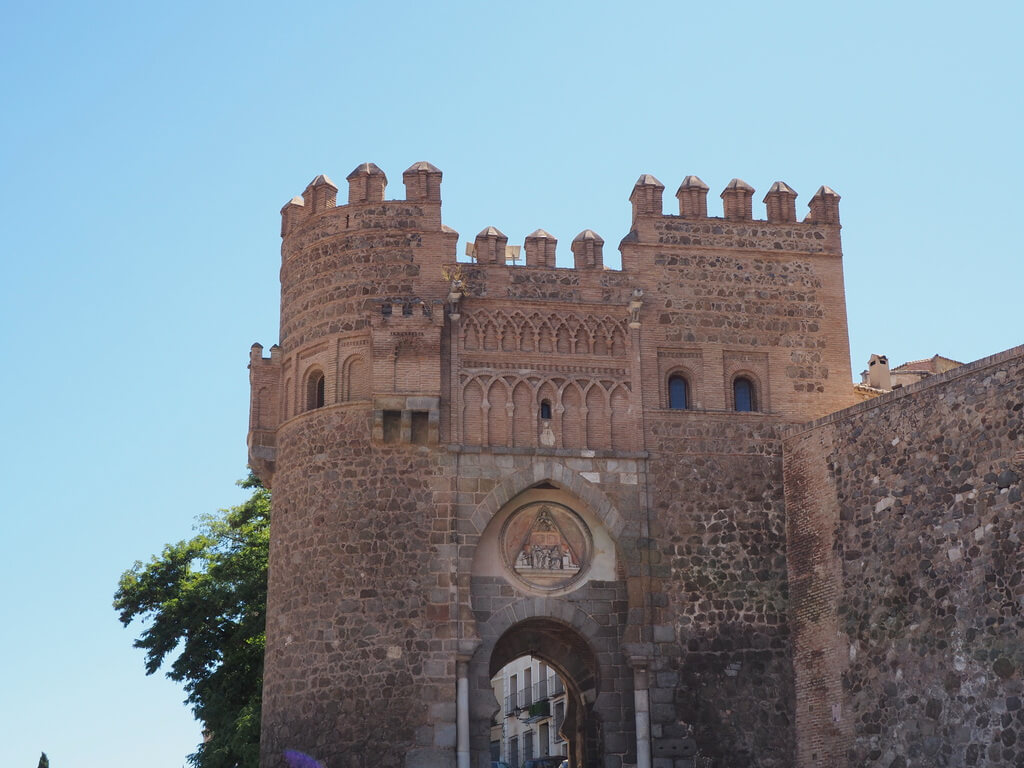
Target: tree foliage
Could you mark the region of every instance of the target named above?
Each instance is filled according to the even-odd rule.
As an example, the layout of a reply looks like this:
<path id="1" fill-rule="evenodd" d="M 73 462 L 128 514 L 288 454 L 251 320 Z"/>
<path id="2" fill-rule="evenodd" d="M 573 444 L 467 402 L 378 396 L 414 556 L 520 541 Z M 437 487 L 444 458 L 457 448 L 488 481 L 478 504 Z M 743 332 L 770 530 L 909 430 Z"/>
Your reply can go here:
<path id="1" fill-rule="evenodd" d="M 49 768 L 49 761 L 47 756 L 45 752 L 42 752 L 38 763 L 37 768 Z"/>
<path id="2" fill-rule="evenodd" d="M 252 474 L 238 485 L 254 490 L 247 502 L 214 515 L 202 515 L 196 537 L 167 546 L 147 563 L 137 562 L 121 578 L 113 603 L 125 627 L 136 619 L 144 620 L 146 626 L 133 645 L 146 651 L 145 673 L 152 674 L 164 666 L 168 677 L 183 684 L 195 716 L 204 724 L 206 739 L 188 759 L 196 768 L 247 768 L 258 764 L 261 696 L 265 637 L 270 494 Z"/>

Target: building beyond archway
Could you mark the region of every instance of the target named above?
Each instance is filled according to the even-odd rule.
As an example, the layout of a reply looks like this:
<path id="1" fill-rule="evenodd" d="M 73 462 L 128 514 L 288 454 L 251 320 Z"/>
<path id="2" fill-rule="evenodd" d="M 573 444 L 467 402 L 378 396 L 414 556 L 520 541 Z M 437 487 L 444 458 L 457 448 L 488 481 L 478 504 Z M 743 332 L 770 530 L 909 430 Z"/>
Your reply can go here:
<path id="1" fill-rule="evenodd" d="M 499 639 L 490 655 L 489 670 L 492 678 L 506 665 L 523 656 L 532 656 L 542 661 L 557 674 L 565 688 L 566 695 L 564 716 L 556 721 L 561 737 L 567 742 L 570 766 L 600 765 L 603 752 L 601 718 L 594 706 L 600 691 L 600 674 L 595 654 L 581 634 L 566 624 L 552 619 L 537 618 L 525 620 L 507 630 Z M 512 694 L 513 702 L 497 702 L 507 708 L 511 703 L 520 708 L 543 705 L 545 696 L 553 695 L 557 689 L 544 690 L 547 681 L 538 681 L 533 690 L 527 690 L 529 683 L 520 682 L 520 686 Z"/>
<path id="2" fill-rule="evenodd" d="M 598 768 L 605 764 L 605 756 L 611 752 L 620 754 L 624 762 L 635 762 L 635 733 L 632 708 L 623 704 L 631 699 L 632 674 L 611 642 L 602 637 L 587 638 L 584 633 L 592 633 L 595 627 L 585 624 L 582 630 L 565 621 L 549 617 L 531 617 L 518 622 L 503 632 L 495 642 L 483 644 L 471 663 L 470 678 L 476 683 L 471 693 L 472 739 L 473 765 L 479 768 L 488 764 L 489 724 L 504 702 L 496 702 L 489 680 L 506 664 L 526 654 L 541 660 L 558 674 L 567 689 L 566 708 L 560 731 L 567 743 L 570 765 L 574 768 Z"/>

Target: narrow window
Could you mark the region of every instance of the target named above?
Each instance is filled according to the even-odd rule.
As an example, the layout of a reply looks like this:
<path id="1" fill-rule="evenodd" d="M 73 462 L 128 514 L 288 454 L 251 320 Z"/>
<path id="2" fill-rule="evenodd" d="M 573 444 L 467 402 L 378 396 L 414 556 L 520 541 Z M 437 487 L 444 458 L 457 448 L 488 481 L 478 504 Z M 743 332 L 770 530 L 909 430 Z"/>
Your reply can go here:
<path id="1" fill-rule="evenodd" d="M 383 413 L 383 438 L 384 442 L 399 442 L 401 435 L 401 411 L 393 410 L 385 410 Z"/>
<path id="2" fill-rule="evenodd" d="M 669 394 L 669 408 L 674 409 L 683 410 L 688 408 L 688 382 L 682 375 L 674 375 L 669 378 L 668 384 Z"/>
<path id="3" fill-rule="evenodd" d="M 733 386 L 734 394 L 734 406 L 736 411 L 741 412 L 750 412 L 756 410 L 755 394 L 753 383 L 747 378 L 743 377 L 739 377 L 734 380 Z"/>
<path id="4" fill-rule="evenodd" d="M 428 441 L 429 413 L 425 411 L 413 411 L 411 418 L 411 440 L 413 444 L 426 445 Z"/>
<path id="5" fill-rule="evenodd" d="M 551 420 L 552 414 L 551 404 L 549 400 L 543 400 L 540 405 L 540 418 L 544 420 Z"/>
<path id="6" fill-rule="evenodd" d="M 306 410 L 311 410 L 323 407 L 325 403 L 325 380 L 322 372 L 317 371 L 309 375 L 307 383 L 307 397 Z"/>

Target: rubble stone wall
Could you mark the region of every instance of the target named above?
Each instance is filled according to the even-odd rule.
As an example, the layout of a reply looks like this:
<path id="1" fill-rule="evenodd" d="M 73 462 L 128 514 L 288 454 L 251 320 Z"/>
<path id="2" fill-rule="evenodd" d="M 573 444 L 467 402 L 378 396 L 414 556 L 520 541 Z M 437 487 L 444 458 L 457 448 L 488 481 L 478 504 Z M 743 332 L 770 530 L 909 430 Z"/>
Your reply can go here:
<path id="1" fill-rule="evenodd" d="M 366 407 L 336 406 L 315 410 L 290 421 L 278 431 L 278 470 L 275 476 L 264 694 L 265 727 L 261 746 L 264 764 L 275 765 L 282 749 L 297 749 L 331 765 L 405 766 L 407 753 L 419 753 L 427 765 L 443 765 L 453 760 L 455 743 L 455 642 L 453 638 L 455 547 L 452 543 L 450 455 L 408 445 L 370 445 L 370 413 Z"/>
<path id="2" fill-rule="evenodd" d="M 791 766 L 793 757 L 792 725 L 794 702 L 788 631 L 788 600 L 785 564 L 785 513 L 782 488 L 780 424 L 755 415 L 738 418 L 663 411 L 652 422 L 652 536 L 655 541 L 652 568 L 653 635 L 656 657 L 652 694 L 652 733 L 657 768 L 691 768 L 688 758 L 671 758 L 671 745 L 690 738 L 700 757 L 717 765 Z"/>
<path id="3" fill-rule="evenodd" d="M 801 429 L 785 440 L 785 471 L 797 702 L 798 766 L 875 765 L 897 768 L 924 766 L 1021 765 L 1024 756 L 1024 450 L 1024 348 L 1018 347 L 856 406 Z"/>

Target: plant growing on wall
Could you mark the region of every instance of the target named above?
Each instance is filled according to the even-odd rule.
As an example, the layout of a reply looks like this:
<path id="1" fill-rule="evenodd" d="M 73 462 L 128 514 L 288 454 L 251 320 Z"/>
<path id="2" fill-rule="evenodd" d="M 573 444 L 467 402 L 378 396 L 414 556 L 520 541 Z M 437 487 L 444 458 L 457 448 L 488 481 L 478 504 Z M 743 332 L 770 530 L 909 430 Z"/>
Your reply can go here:
<path id="1" fill-rule="evenodd" d="M 529 708 L 529 713 L 530 717 L 542 717 L 550 715 L 550 703 L 547 699 L 532 703 Z"/>

